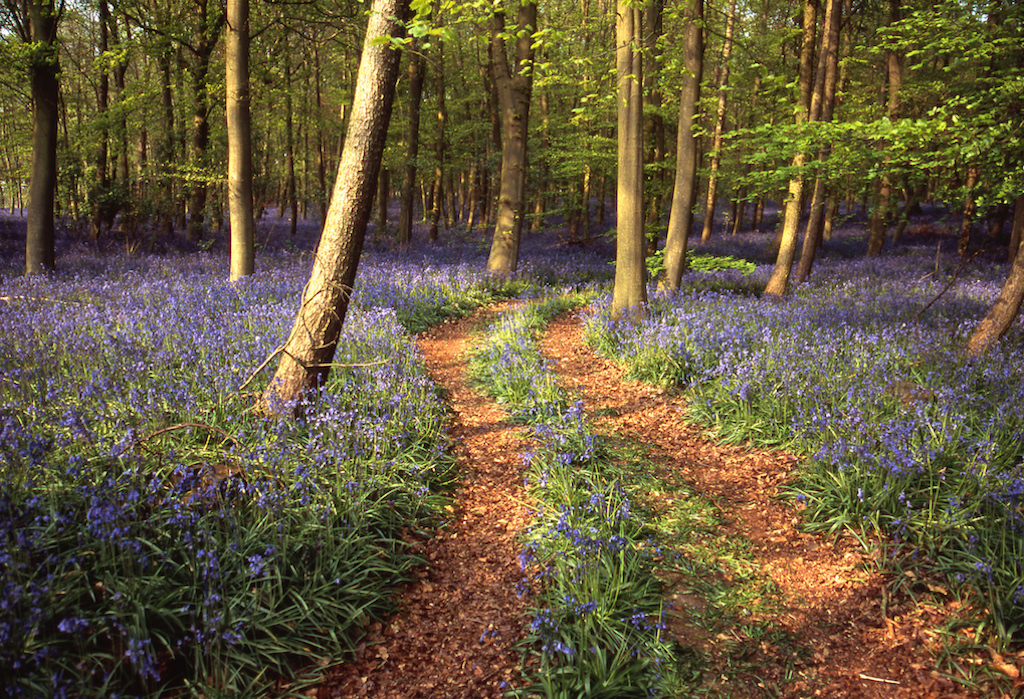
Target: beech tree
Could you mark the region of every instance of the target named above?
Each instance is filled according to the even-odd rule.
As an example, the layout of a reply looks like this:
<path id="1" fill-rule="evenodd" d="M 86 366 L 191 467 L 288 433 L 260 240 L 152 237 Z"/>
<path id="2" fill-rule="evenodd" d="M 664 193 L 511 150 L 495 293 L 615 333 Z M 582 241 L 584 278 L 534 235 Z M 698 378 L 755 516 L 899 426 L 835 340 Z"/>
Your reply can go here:
<path id="1" fill-rule="evenodd" d="M 798 231 L 804 181 L 802 169 L 806 160 L 806 153 L 803 148 L 798 148 L 790 166 L 794 173 L 789 179 L 787 196 L 784 207 L 783 221 L 779 249 L 774 269 L 764 292 L 766 296 L 782 296 L 786 292 L 796 251 Z M 813 64 L 813 53 L 817 12 L 816 0 L 806 0 L 804 5 L 802 42 L 799 75 L 800 100 L 795 117 L 797 125 L 804 124 L 808 120 L 811 103 L 811 71 Z"/>
<path id="2" fill-rule="evenodd" d="M 641 47 L 642 25 L 642 7 L 631 0 L 619 0 L 617 8 L 615 50 L 616 54 L 618 147 L 617 152 L 618 173 L 617 184 L 617 249 L 611 315 L 613 320 L 647 304 L 646 279 L 646 253 L 643 202 L 643 120 L 641 87 L 643 83 L 643 73 Z"/>
<path id="3" fill-rule="evenodd" d="M 528 1 L 519 5 L 515 38 L 515 54 L 513 66 L 509 67 L 506 51 L 505 12 L 496 8 L 491 20 L 491 37 L 490 52 L 494 83 L 501 110 L 501 123 L 502 159 L 494 234 L 487 266 L 488 271 L 509 275 L 515 274 L 518 262 L 518 251 L 525 213 L 527 161 L 528 125 L 533 78 L 534 42 L 533 35 L 537 28 L 537 2 Z"/>
<path id="4" fill-rule="evenodd" d="M 687 0 L 683 10 L 685 19 L 684 40 L 684 72 L 681 89 L 677 135 L 677 151 L 674 190 L 667 233 L 664 259 L 665 271 L 661 284 L 668 289 L 678 289 L 686 263 L 686 252 L 690 233 L 693 223 L 693 208 L 696 197 L 699 143 L 694 129 L 699 105 L 703 66 L 703 24 L 704 5 L 703 0 Z"/>
<path id="5" fill-rule="evenodd" d="M 26 46 L 32 104 L 32 149 L 27 218 L 25 272 L 30 275 L 53 269 L 55 265 L 55 221 L 54 212 L 57 184 L 57 163 L 59 82 L 58 77 L 60 70 L 56 41 L 56 36 L 63 5 L 57 6 L 55 0 L 34 0 L 27 2 L 4 0 L 5 17 Z"/>
<path id="6" fill-rule="evenodd" d="M 294 410 L 296 402 L 305 394 L 323 384 L 328 376 L 353 289 L 367 225 L 369 221 L 391 113 L 400 55 L 393 43 L 402 37 L 404 19 L 408 14 L 410 0 L 372 0 L 345 143 L 330 204 L 311 272 L 293 328 L 282 350 L 282 356 L 274 377 L 263 396 L 262 409 L 269 414 L 282 414 Z"/>
<path id="7" fill-rule="evenodd" d="M 249 0 L 227 0 L 226 75 L 226 106 L 228 149 L 228 198 L 231 232 L 230 270 L 229 277 L 233 281 L 254 272 L 254 222 L 253 218 L 251 132 L 249 78 Z"/>

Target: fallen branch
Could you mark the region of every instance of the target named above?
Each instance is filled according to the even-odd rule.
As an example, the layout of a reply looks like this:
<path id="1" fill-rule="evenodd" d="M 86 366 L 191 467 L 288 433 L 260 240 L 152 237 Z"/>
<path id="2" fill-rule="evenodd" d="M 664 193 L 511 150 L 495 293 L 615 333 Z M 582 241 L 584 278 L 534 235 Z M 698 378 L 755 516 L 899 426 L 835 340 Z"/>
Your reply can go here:
<path id="1" fill-rule="evenodd" d="M 85 302 L 79 301 L 57 299 L 46 297 L 14 296 L 0 296 L 0 302 L 4 302 L 10 304 L 16 301 L 37 302 L 58 304 L 81 305 L 85 305 Z"/>
<path id="2" fill-rule="evenodd" d="M 146 442 L 162 434 L 182 429 L 195 428 L 210 430 L 219 434 L 232 443 L 236 448 L 241 449 L 245 446 L 237 439 L 221 428 L 203 423 L 191 422 L 168 426 L 157 430 L 132 442 L 130 447 L 134 447 Z"/>
<path id="3" fill-rule="evenodd" d="M 927 305 L 918 312 L 914 319 L 915 323 L 923 317 L 924 313 L 943 297 L 956 282 L 961 273 L 966 267 L 971 262 L 983 252 L 983 249 L 980 249 L 968 258 L 963 258 L 959 266 L 958 266 L 949 282 L 936 297 L 931 300 Z"/>
<path id="4" fill-rule="evenodd" d="M 894 685 L 899 685 L 900 683 L 898 681 L 875 677 L 860 673 L 858 678 L 865 680 Z"/>

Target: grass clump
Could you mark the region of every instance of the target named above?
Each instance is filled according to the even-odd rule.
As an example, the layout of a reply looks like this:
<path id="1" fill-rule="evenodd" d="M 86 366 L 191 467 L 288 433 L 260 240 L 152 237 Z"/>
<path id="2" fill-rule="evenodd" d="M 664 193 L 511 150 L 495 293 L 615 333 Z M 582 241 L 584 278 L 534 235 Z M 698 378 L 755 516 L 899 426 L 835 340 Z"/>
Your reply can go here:
<path id="1" fill-rule="evenodd" d="M 525 588 L 532 589 L 538 602 L 526 641 L 537 662 L 530 672 L 531 684 L 520 691 L 523 696 L 538 694 L 548 697 L 639 697 L 675 690 L 677 679 L 674 644 L 663 636 L 662 586 L 653 573 L 658 549 L 630 490 L 634 482 L 628 469 L 619 467 L 602 438 L 587 423 L 580 403 L 569 404 L 544 361 L 535 340 L 537 332 L 562 304 L 546 302 L 514 310 L 493 325 L 473 363 L 487 390 L 503 399 L 512 417 L 532 424 L 539 447 L 528 456 L 528 484 L 539 505 L 521 556 Z"/>

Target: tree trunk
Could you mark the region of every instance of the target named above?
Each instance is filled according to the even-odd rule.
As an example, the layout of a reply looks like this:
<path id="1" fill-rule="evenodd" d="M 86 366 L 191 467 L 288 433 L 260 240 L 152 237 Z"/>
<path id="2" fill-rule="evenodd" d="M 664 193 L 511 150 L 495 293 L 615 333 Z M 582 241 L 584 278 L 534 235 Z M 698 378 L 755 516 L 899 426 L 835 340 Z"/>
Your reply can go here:
<path id="1" fill-rule="evenodd" d="M 159 225 L 162 235 L 167 239 L 174 233 L 174 216 L 173 212 L 176 207 L 175 184 L 170 172 L 170 164 L 174 162 L 176 157 L 175 136 L 175 116 L 171 75 L 171 49 L 169 45 L 161 47 L 158 60 L 161 88 L 161 101 L 164 137 L 159 152 L 162 186 L 162 204 Z"/>
<path id="2" fill-rule="evenodd" d="M 249 80 L 249 0 L 227 0 L 226 71 L 226 109 L 228 148 L 228 198 L 231 238 L 229 280 L 235 281 L 254 272 L 254 255 L 255 227 L 253 215 L 252 176 L 252 153 Z"/>
<path id="3" fill-rule="evenodd" d="M 99 126 L 99 138 L 95 158 L 96 174 L 91 204 L 90 236 L 94 243 L 100 239 L 106 220 L 106 214 L 110 184 L 108 174 L 109 136 L 107 123 L 109 103 L 109 76 L 104 63 L 108 60 L 109 42 L 108 26 L 110 21 L 109 6 L 106 0 L 100 0 L 98 4 L 98 23 L 99 35 L 98 56 L 99 70 L 97 90 L 97 122 Z"/>
<path id="4" fill-rule="evenodd" d="M 407 75 L 408 81 L 408 120 L 405 139 L 406 143 L 406 154 L 401 195 L 397 237 L 399 244 L 407 245 L 411 242 L 419 141 L 420 109 L 422 101 L 422 93 L 425 74 L 425 67 L 418 40 L 414 40 L 408 55 Z"/>
<path id="5" fill-rule="evenodd" d="M 438 232 L 442 203 L 442 188 L 444 173 L 446 111 L 445 92 L 443 42 L 438 38 L 437 43 L 437 67 L 435 71 L 435 89 L 438 101 L 437 112 L 437 126 L 435 142 L 435 157 L 436 161 L 433 188 L 433 206 L 429 231 L 429 240 L 434 241 L 438 240 Z"/>
<path id="6" fill-rule="evenodd" d="M 382 166 L 379 173 L 378 178 L 376 195 L 377 211 L 377 230 L 379 235 L 386 235 L 388 222 L 388 210 L 390 190 L 390 173 L 388 169 Z"/>
<path id="7" fill-rule="evenodd" d="M 1024 246 L 1020 246 L 1006 281 L 999 296 L 984 319 L 980 322 L 967 343 L 966 354 L 969 358 L 980 358 L 1005 334 L 1015 320 L 1024 299 Z"/>
<path id="8" fill-rule="evenodd" d="M 389 39 L 399 37 L 402 31 L 402 21 L 408 14 L 409 0 L 372 0 L 346 139 L 332 198 L 311 273 L 293 329 L 285 345 L 277 371 L 262 399 L 263 411 L 272 414 L 294 413 L 302 396 L 321 386 L 327 378 L 347 311 L 370 214 L 390 118 L 400 54 L 391 48 Z"/>
<path id="9" fill-rule="evenodd" d="M 718 86 L 719 90 L 716 117 L 712 141 L 712 150 L 709 161 L 709 177 L 701 239 L 705 243 L 711 238 L 717 198 L 717 187 L 727 103 L 729 72 L 729 60 L 731 55 L 736 9 L 736 0 L 730 0 L 728 11 L 726 29 L 721 57 Z"/>
<path id="10" fill-rule="evenodd" d="M 285 193 L 279 214 L 287 207 L 289 214 L 289 236 L 294 237 L 297 232 L 297 183 L 295 163 L 295 152 L 296 142 L 293 113 L 291 46 L 290 40 L 286 36 L 284 49 L 285 115 L 285 162 L 286 174 Z"/>
<path id="11" fill-rule="evenodd" d="M 811 116 L 825 122 L 832 120 L 838 71 L 838 50 L 841 19 L 841 0 L 827 0 L 823 24 L 824 32 L 820 55 L 816 90 L 812 99 Z M 810 213 L 796 275 L 796 283 L 802 283 L 809 279 L 814 260 L 822 241 L 826 209 L 826 194 L 824 177 L 820 175 L 816 177 Z M 829 150 L 824 148 L 819 153 L 819 160 L 823 166 L 829 156 Z"/>
<path id="12" fill-rule="evenodd" d="M 611 315 L 612 320 L 618 320 L 628 313 L 642 308 L 647 304 L 643 197 L 643 122 L 641 87 L 643 83 L 642 55 L 640 50 L 642 27 L 642 8 L 626 0 L 618 0 L 616 30 L 617 140 L 617 249 Z"/>
<path id="13" fill-rule="evenodd" d="M 693 224 L 693 208 L 696 197 L 696 180 L 698 161 L 698 139 L 694 134 L 694 127 L 700 100 L 700 87 L 703 69 L 703 34 L 702 30 L 704 6 L 703 0 L 690 0 L 684 7 L 685 24 L 684 71 L 681 90 L 677 140 L 677 157 L 674 187 L 665 248 L 665 272 L 660 286 L 672 290 L 678 289 L 682 274 L 686 267 L 686 253 L 689 235 Z"/>
<path id="14" fill-rule="evenodd" d="M 1012 229 L 1008 250 L 1008 257 L 1011 262 L 1015 260 L 1021 245 L 1021 237 L 1024 232 L 1024 195 L 1019 195 L 1015 201 Z"/>
<path id="15" fill-rule="evenodd" d="M 537 3 L 531 0 L 519 6 L 516 38 L 515 65 L 510 71 L 505 52 L 505 17 L 503 11 L 496 11 L 492 18 L 492 37 L 490 48 L 494 81 L 502 113 L 502 159 L 495 227 L 487 268 L 489 272 L 510 275 L 515 275 L 518 262 L 518 251 L 525 213 L 528 125 L 532 86 L 534 47 L 533 35 L 537 28 Z"/>
<path id="16" fill-rule="evenodd" d="M 54 0 L 35 0 L 28 5 L 30 35 L 22 38 L 31 43 L 31 80 L 33 127 L 32 159 L 27 218 L 26 257 L 26 274 L 34 274 L 55 268 L 55 222 L 54 211 L 57 182 L 57 152 L 59 112 L 58 55 L 56 45 L 57 15 Z"/>
<path id="17" fill-rule="evenodd" d="M 644 119 L 644 139 L 646 146 L 645 161 L 655 166 L 646 181 L 645 196 L 647 200 L 645 226 L 647 255 L 653 255 L 657 250 L 659 241 L 661 213 L 663 208 L 665 172 L 664 167 L 666 144 L 664 123 L 660 113 L 662 98 L 660 87 L 662 64 L 662 51 L 659 41 L 663 33 L 663 20 L 664 0 L 648 0 L 644 5 L 643 48 L 645 59 L 644 71 L 643 96 L 644 111 L 651 115 Z M 585 208 L 587 203 L 584 197 Z"/>
<path id="18" fill-rule="evenodd" d="M 892 194 L 892 182 L 887 172 L 882 177 L 879 185 L 875 208 L 869 221 L 869 239 L 867 256 L 874 257 L 880 255 L 884 244 L 890 211 Z M 888 76 L 887 85 L 887 114 L 891 120 L 897 119 L 899 112 L 899 91 L 902 73 L 899 54 L 891 48 L 887 53 L 886 71 Z M 889 20 L 890 26 L 900 20 L 900 0 L 889 0 Z"/>
<path id="19" fill-rule="evenodd" d="M 961 216 L 961 224 L 958 236 L 958 255 L 965 258 L 969 249 L 974 216 L 976 211 L 975 195 L 974 191 L 979 179 L 979 169 L 977 165 L 972 163 L 967 166 L 964 203 Z"/>
<path id="20" fill-rule="evenodd" d="M 193 241 L 201 239 L 205 226 L 205 211 L 208 193 L 207 171 L 210 134 L 210 124 L 209 119 L 212 107 L 208 87 L 208 78 L 212 60 L 226 16 L 219 9 L 211 19 L 207 0 L 199 2 L 199 25 L 192 50 L 195 58 L 192 70 L 192 85 L 195 101 L 193 114 L 192 159 L 196 180 L 191 189 L 189 209 L 188 239 Z"/>
<path id="21" fill-rule="evenodd" d="M 773 273 L 765 289 L 765 295 L 780 297 L 786 293 L 796 250 L 804 181 L 801 172 L 807 155 L 801 150 L 794 155 L 791 166 L 795 173 L 789 182 L 787 199 L 784 206 L 783 221 L 779 239 L 779 248 Z M 816 0 L 806 0 L 804 10 L 803 44 L 801 50 L 801 62 L 799 73 L 801 101 L 796 114 L 796 121 L 799 125 L 810 118 L 811 95 L 811 67 L 813 63 L 813 50 L 817 12 Z"/>

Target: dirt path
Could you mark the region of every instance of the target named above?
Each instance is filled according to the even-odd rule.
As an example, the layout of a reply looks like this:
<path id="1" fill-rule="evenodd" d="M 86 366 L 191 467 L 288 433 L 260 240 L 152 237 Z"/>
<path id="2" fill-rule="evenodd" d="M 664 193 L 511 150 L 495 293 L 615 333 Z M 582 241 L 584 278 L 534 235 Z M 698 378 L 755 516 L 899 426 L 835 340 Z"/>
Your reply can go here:
<path id="1" fill-rule="evenodd" d="M 319 690 L 318 697 L 372 697 L 382 699 L 498 698 L 518 680 L 518 655 L 511 649 L 521 636 L 526 604 L 515 593 L 521 579 L 516 534 L 528 521 L 523 496 L 520 430 L 507 425 L 507 415 L 490 399 L 471 389 L 466 382 L 466 352 L 472 333 L 503 309 L 498 305 L 456 322 L 446 323 L 421 336 L 418 343 L 432 378 L 445 392 L 454 413 L 451 430 L 464 480 L 456 492 L 451 520 L 437 536 L 424 544 L 422 553 L 431 563 L 417 582 L 406 587 L 400 597 L 398 613 L 384 626 L 374 625 L 361 659 L 348 665 Z"/>
<path id="2" fill-rule="evenodd" d="M 712 636 L 679 617 L 669 627 L 683 645 L 696 648 L 713 664 L 703 670 L 702 694 L 731 697 L 958 698 L 1000 696 L 987 691 L 968 693 L 935 671 L 933 627 L 941 610 L 884 598 L 885 578 L 865 571 L 861 552 L 851 539 L 828 540 L 797 531 L 799 511 L 776 498 L 780 486 L 791 479 L 796 460 L 786 455 L 717 445 L 681 418 L 682 402 L 644 384 L 624 380 L 622 369 L 598 358 L 582 344 L 579 318 L 565 315 L 551 324 L 542 344 L 566 389 L 582 399 L 597 425 L 646 445 L 660 476 L 687 481 L 718 506 L 726 519 L 723 535 L 749 539 L 759 567 L 781 590 L 783 613 L 771 619 L 755 619 L 787 635 L 792 641 L 778 645 L 737 632 Z M 528 521 L 520 456 L 527 436 L 507 424 L 507 414 L 465 383 L 466 353 L 474 332 L 503 309 L 494 307 L 459 321 L 447 323 L 420 337 L 419 344 L 432 377 L 446 392 L 454 412 L 452 432 L 465 479 L 455 496 L 452 519 L 442 532 L 422 546 L 431 565 L 400 593 L 398 614 L 384 626 L 375 625 L 359 660 L 343 667 L 318 689 L 317 697 L 457 698 L 498 697 L 518 681 L 518 658 L 512 647 L 521 637 L 526 604 L 514 592 L 520 579 L 516 534 Z M 745 666 L 759 668 L 755 676 L 737 676 L 732 661 L 741 656 Z M 669 589 L 667 599 L 686 597 L 687 602 L 701 604 L 688 593 Z M 793 648 L 805 650 L 793 658 Z"/>
<path id="3" fill-rule="evenodd" d="M 622 368 L 597 358 L 582 342 L 579 317 L 562 316 L 552 323 L 542 345 L 565 387 L 582 398 L 598 424 L 646 445 L 655 463 L 665 477 L 681 476 L 715 504 L 727 518 L 723 535 L 747 538 L 755 551 L 757 566 L 781 589 L 785 612 L 770 624 L 792 636 L 794 644 L 807 650 L 806 660 L 780 656 L 786 649 L 735 633 L 732 638 L 701 638 L 681 619 L 671 626 L 683 643 L 696 644 L 713 657 L 735 656 L 738 642 L 749 664 L 761 666 L 758 680 L 715 680 L 711 669 L 712 690 L 735 696 L 765 696 L 764 687 L 778 687 L 786 696 L 948 698 L 993 695 L 968 693 L 935 670 L 934 639 L 927 636 L 935 621 L 928 608 L 915 608 L 904 599 L 885 600 L 885 578 L 864 569 L 862 550 L 851 537 L 829 540 L 796 530 L 801 517 L 792 504 L 777 499 L 780 486 L 791 480 L 796 459 L 781 453 L 757 451 L 712 443 L 698 428 L 682 419 L 683 400 L 668 397 L 653 387 L 624 379 Z M 730 675 L 724 661 L 718 678 Z M 783 675 L 789 667 L 795 675 L 787 682 Z"/>

